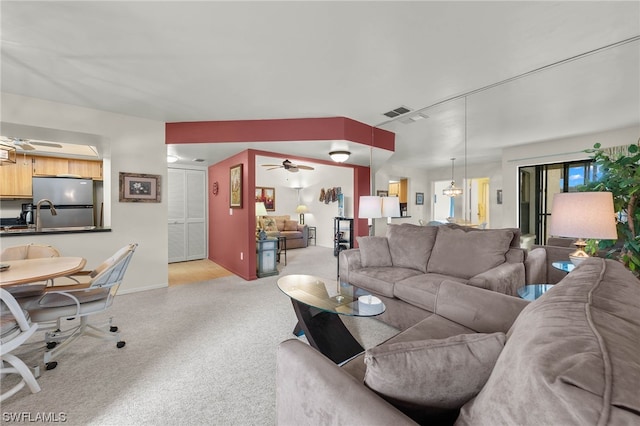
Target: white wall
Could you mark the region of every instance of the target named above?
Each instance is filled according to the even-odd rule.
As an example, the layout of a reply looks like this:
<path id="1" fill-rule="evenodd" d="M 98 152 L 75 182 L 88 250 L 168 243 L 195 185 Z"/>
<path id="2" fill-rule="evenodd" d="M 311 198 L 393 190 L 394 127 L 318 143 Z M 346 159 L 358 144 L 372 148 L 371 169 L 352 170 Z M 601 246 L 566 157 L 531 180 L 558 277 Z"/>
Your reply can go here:
<path id="1" fill-rule="evenodd" d="M 299 220 L 299 216 L 295 211 L 297 204 L 297 192 L 294 188 L 300 187 L 300 201 L 309 208 L 309 213 L 305 213 L 305 224 L 316 227 L 316 245 L 333 248 L 333 218 L 338 215 L 338 202 L 331 202 L 327 204 L 319 201 L 320 190 L 340 186 L 345 197 L 345 217 L 354 217 L 353 204 L 353 194 L 354 190 L 353 177 L 353 172 L 351 168 L 308 163 L 316 169 L 312 171 L 301 170 L 297 173 L 292 173 L 281 169 L 267 170 L 261 164 L 277 164 L 282 162 L 282 157 L 275 158 L 263 156 L 256 156 L 256 186 L 274 187 L 276 196 L 275 211 L 268 215 L 290 215 L 292 219 Z"/>
<path id="2" fill-rule="evenodd" d="M 58 136 L 61 132 L 99 135 L 107 142 L 104 165 L 105 215 L 105 225 L 112 228 L 112 232 L 55 235 L 25 236 L 4 237 L 1 241 L 3 246 L 37 242 L 54 245 L 65 255 L 86 257 L 88 268 L 93 268 L 125 244 L 135 242 L 139 244 L 120 291 L 124 293 L 159 287 L 168 286 L 168 260 L 166 186 L 167 171 L 164 123 L 69 105 L 2 93 L 2 122 L 49 129 Z M 154 174 L 161 175 L 162 203 L 120 203 L 118 191 L 119 172 Z M 14 135 L 26 137 L 30 135 Z"/>
<path id="3" fill-rule="evenodd" d="M 635 144 L 640 136 L 640 126 L 631 127 L 575 137 L 558 139 L 505 149 L 502 156 L 503 196 L 502 227 L 516 227 L 518 223 L 517 197 L 518 193 L 518 167 L 540 164 L 547 164 L 588 159 L 591 155 L 583 151 L 592 148 L 595 143 L 599 143 L 604 147 Z"/>

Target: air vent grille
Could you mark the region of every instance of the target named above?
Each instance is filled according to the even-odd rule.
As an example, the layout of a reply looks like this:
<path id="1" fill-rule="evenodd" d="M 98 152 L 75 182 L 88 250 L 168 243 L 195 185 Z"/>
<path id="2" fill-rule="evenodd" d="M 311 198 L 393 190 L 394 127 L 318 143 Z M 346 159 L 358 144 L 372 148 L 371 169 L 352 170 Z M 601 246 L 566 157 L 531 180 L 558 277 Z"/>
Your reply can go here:
<path id="1" fill-rule="evenodd" d="M 205 160 L 200 158 L 196 158 L 196 159 L 191 160 L 194 162 L 204 162 Z"/>
<path id="2" fill-rule="evenodd" d="M 390 118 L 393 118 L 411 111 L 412 110 L 408 108 L 403 106 L 401 106 L 397 108 L 382 114 Z"/>

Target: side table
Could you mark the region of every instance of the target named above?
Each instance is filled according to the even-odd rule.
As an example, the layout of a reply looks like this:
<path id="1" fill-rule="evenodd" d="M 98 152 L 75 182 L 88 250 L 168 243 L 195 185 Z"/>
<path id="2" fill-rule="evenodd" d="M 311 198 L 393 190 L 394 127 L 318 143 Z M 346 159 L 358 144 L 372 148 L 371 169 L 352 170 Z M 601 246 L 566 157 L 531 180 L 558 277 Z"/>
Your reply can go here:
<path id="1" fill-rule="evenodd" d="M 281 260 L 281 256 L 284 255 L 284 264 L 286 267 L 287 257 L 286 237 L 282 236 L 276 238 L 278 238 L 277 257 L 278 264 Z"/>
<path id="2" fill-rule="evenodd" d="M 575 267 L 575 265 L 570 261 L 554 261 L 556 262 L 552 262 L 552 266 L 557 269 L 567 273 L 572 272 Z"/>
<path id="3" fill-rule="evenodd" d="M 553 284 L 534 284 L 532 285 L 526 285 L 523 287 L 517 289 L 517 292 L 520 298 L 532 301 L 538 298 L 543 294 L 554 286 Z"/>
<path id="4" fill-rule="evenodd" d="M 308 242 L 310 242 L 310 240 L 313 240 L 314 246 L 316 245 L 316 227 L 314 226 L 308 226 Z"/>
<path id="5" fill-rule="evenodd" d="M 278 238 L 266 238 L 265 240 L 256 240 L 257 264 L 257 273 L 258 277 L 264 277 L 278 274 L 276 259 L 277 259 Z"/>

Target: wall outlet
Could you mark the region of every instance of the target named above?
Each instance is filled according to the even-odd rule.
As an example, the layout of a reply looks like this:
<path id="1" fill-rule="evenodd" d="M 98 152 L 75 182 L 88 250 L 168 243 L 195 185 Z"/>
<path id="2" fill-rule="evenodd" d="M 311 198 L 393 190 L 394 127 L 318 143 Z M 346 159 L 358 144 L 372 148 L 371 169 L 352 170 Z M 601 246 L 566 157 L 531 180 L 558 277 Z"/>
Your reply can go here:
<path id="1" fill-rule="evenodd" d="M 241 252 L 240 255 L 240 260 L 243 260 L 243 252 Z"/>

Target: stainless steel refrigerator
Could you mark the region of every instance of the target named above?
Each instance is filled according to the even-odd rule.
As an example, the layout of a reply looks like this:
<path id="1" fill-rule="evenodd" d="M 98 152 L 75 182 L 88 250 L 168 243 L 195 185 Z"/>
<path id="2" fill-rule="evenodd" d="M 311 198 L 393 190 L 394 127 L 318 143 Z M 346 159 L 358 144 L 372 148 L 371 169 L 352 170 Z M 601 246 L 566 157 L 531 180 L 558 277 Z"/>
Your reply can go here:
<path id="1" fill-rule="evenodd" d="M 52 202 L 57 212 L 55 216 L 51 215 L 48 203 L 42 203 L 40 209 L 42 228 L 55 227 L 65 227 L 88 226 L 94 225 L 94 212 L 93 181 L 89 179 L 83 179 L 63 177 L 33 177 L 33 201 L 34 207 L 41 199 L 47 199 Z"/>

